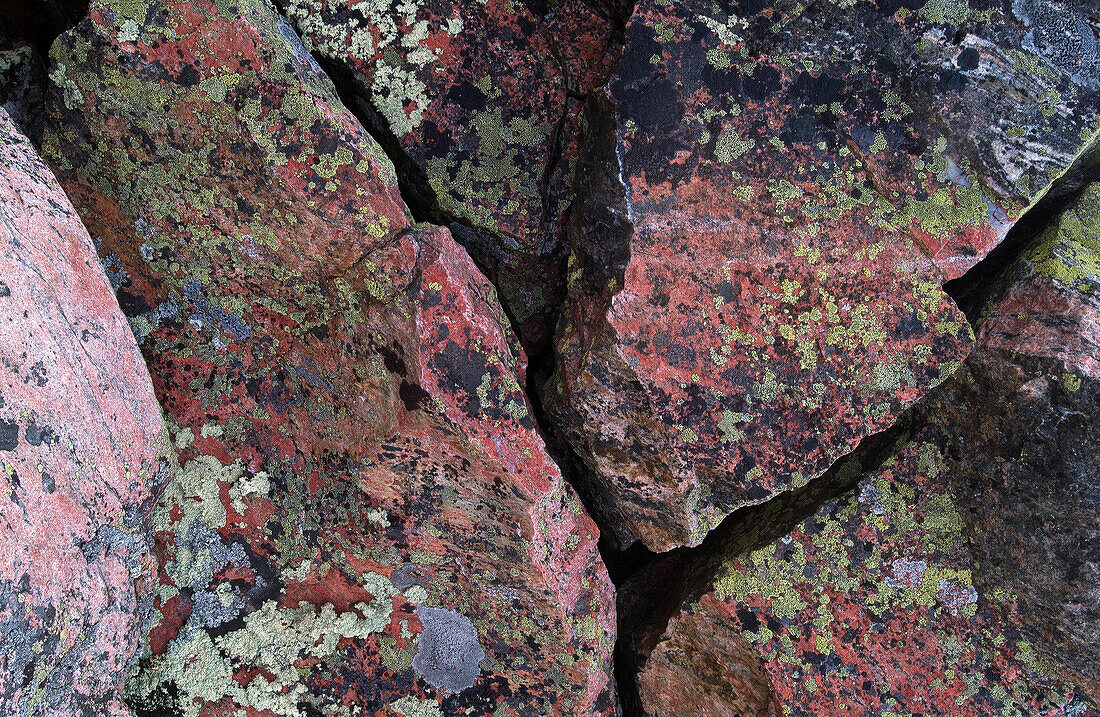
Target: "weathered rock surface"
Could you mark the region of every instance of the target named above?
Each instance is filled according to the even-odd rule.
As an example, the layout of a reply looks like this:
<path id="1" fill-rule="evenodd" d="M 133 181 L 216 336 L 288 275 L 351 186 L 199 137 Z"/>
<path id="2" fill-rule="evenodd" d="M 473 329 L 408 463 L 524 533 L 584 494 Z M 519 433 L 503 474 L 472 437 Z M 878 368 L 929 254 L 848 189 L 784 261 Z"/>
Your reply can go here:
<path id="1" fill-rule="evenodd" d="M 1035 356 L 1056 358 L 1076 373 L 1100 379 L 1100 182 L 1088 187 L 1002 276 L 993 298 L 981 313 L 980 340 L 983 345 L 1020 352 Z"/>
<path id="2" fill-rule="evenodd" d="M 0 712 L 6 715 L 94 716 L 131 714 L 119 697 L 128 663 L 140 647 L 142 601 L 147 612 L 149 587 L 155 572 L 147 538 L 149 511 L 155 489 L 167 478 L 172 457 L 162 419 L 142 357 L 99 263 L 91 238 L 52 174 L 4 110 L 0 109 L 0 489 Z"/>
<path id="3" fill-rule="evenodd" d="M 696 1 L 639 2 L 628 26 L 623 59 L 605 91 L 589 96 L 577 195 L 567 229 L 571 250 L 568 298 L 557 338 L 558 366 L 542 397 L 553 421 L 587 467 L 598 507 L 620 544 L 639 539 L 655 550 L 694 545 L 729 512 L 802 485 L 950 374 L 968 351 L 969 330 L 939 285 L 964 271 L 996 245 L 1013 222 L 1092 142 L 1099 126 L 1093 18 L 1068 5 L 1022 1 L 1014 4 L 949 2 L 739 3 L 725 9 Z"/>
<path id="4" fill-rule="evenodd" d="M 492 279 L 526 346 L 548 348 L 565 291 L 565 254 L 559 225 L 571 199 L 571 165 L 578 104 L 568 96 L 582 95 L 605 80 L 613 64 L 615 21 L 612 9 L 587 0 L 555 0 L 529 3 L 507 0 L 387 3 L 362 3 L 355 0 L 278 0 L 307 43 L 345 81 L 358 109 L 389 137 L 407 187 L 427 209 L 454 220 L 450 227 Z"/>
<path id="5" fill-rule="evenodd" d="M 597 530 L 543 448 L 523 393 L 525 362 L 489 285 L 445 228 L 410 224 L 389 160 L 349 112 L 289 26 L 260 0 L 94 3 L 88 18 L 52 48 L 54 90 L 43 149 L 101 245 L 101 254 L 146 356 L 158 396 L 173 425 L 182 468 L 155 508 L 153 525 L 159 569 L 154 618 L 142 661 L 127 688 L 134 704 L 151 711 L 176 709 L 183 715 L 291 715 L 614 714 L 617 706 L 608 663 L 615 632 L 612 587 L 596 550 Z"/>
<path id="6" fill-rule="evenodd" d="M 685 654 L 674 649 L 677 644 L 697 640 L 710 648 L 705 658 L 718 668 L 703 679 L 707 692 L 722 694 L 742 714 L 779 714 L 832 715 L 840 705 L 854 714 L 915 713 L 940 715 L 1039 714 L 1092 714 L 1095 706 L 1058 675 L 1058 669 L 1038 652 L 1025 625 L 1034 618 L 1006 590 L 988 587 L 975 579 L 980 563 L 969 548 L 964 498 L 949 485 L 947 449 L 931 428 L 905 444 L 887 466 L 864 477 L 855 491 L 827 504 L 781 539 L 729 558 L 708 594 L 688 604 L 669 624 L 642 665 L 637 687 L 647 715 L 666 715 L 689 684 Z M 707 611 L 716 612 L 722 619 L 699 619 Z"/>
<path id="7" fill-rule="evenodd" d="M 914 410 L 898 451 L 881 469 L 866 473 L 852 492 L 827 502 L 780 539 L 752 540 L 753 530 L 763 533 L 776 522 L 762 519 L 720 549 L 718 576 L 665 624 L 641 620 L 632 640 L 640 666 L 638 695 L 648 714 L 667 714 L 701 662 L 724 667 L 703 677 L 696 693 L 727 695 L 706 701 L 705 715 L 733 700 L 744 715 L 783 706 L 796 714 L 834 714 L 829 706 L 844 704 L 855 713 L 994 714 L 1096 714 L 1100 691 L 1100 472 L 1094 452 L 1100 441 L 1100 384 L 1087 336 L 1100 315 L 1095 264 L 1100 233 L 1100 185 L 1093 185 L 1003 274 L 1001 294 L 990 301 L 978 330 L 979 347 L 959 372 Z M 680 645 L 702 642 L 704 652 L 690 656 Z"/>
<path id="8" fill-rule="evenodd" d="M 974 572 L 979 581 L 1019 596 L 1025 632 L 1042 653 L 1064 667 L 1093 700 L 1100 702 L 1100 471 L 1095 450 L 1100 443 L 1100 364 L 1096 361 L 1100 336 L 1100 184 L 1092 184 L 1001 277 L 1002 291 L 990 301 L 978 330 L 982 350 L 968 361 L 968 375 L 945 386 L 922 412 L 958 445 L 947 465 L 963 484 L 967 521 L 974 526 L 973 550 L 981 569 Z"/>

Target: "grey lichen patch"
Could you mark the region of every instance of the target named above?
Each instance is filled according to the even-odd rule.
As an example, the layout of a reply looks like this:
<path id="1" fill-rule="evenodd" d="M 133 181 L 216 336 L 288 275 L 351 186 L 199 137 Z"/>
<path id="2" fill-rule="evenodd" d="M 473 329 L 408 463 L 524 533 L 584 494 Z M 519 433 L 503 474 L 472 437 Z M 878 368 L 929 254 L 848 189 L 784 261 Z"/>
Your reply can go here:
<path id="1" fill-rule="evenodd" d="M 413 669 L 432 686 L 454 692 L 459 692 L 472 686 L 480 671 L 479 664 L 485 657 L 485 653 L 479 642 L 473 623 L 457 611 L 419 606 L 417 614 L 425 629 L 420 637 L 417 652 L 412 661 Z"/>
<path id="2" fill-rule="evenodd" d="M 1100 49 L 1095 34 L 1090 26 L 1071 4 L 1057 0 L 1013 0 L 1013 13 L 1030 27 L 1023 39 L 1023 48 L 1041 57 L 1054 67 L 1066 73 L 1072 81 L 1091 90 L 1100 89 Z"/>

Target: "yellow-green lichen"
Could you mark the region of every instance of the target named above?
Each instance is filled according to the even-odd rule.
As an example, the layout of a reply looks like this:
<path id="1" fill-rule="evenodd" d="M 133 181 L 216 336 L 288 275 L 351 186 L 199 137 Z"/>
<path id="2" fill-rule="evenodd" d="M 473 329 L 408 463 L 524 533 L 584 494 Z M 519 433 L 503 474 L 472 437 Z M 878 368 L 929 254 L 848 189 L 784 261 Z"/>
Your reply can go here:
<path id="1" fill-rule="evenodd" d="M 1038 275 L 1054 281 L 1068 289 L 1094 296 L 1100 295 L 1100 183 L 1091 184 L 1077 201 L 1059 217 L 1057 222 L 1049 227 L 1034 247 L 1026 253 L 1023 259 L 1032 266 Z"/>

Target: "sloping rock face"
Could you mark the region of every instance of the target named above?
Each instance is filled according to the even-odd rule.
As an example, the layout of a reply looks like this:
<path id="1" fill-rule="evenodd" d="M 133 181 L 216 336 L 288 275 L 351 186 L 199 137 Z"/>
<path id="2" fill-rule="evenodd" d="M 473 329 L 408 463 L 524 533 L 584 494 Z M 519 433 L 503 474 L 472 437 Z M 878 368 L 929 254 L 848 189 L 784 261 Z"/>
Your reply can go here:
<path id="1" fill-rule="evenodd" d="M 1100 377 L 1100 218 L 1100 183 L 1093 183 L 1083 192 L 1006 272 L 981 314 L 980 340 L 984 346 L 1062 360 L 1073 372 L 1092 378 Z"/>
<path id="2" fill-rule="evenodd" d="M 0 710 L 6 715 L 98 716 L 131 714 L 119 697 L 127 667 L 140 645 L 142 607 L 148 612 L 148 594 L 155 571 L 146 533 L 154 490 L 165 483 L 173 460 L 164 426 L 142 357 L 103 273 L 87 230 L 51 173 L 4 110 L 0 108 L 0 366 L 0 669 Z"/>
<path id="3" fill-rule="evenodd" d="M 634 639 L 640 663 L 639 696 L 648 714 L 668 714 L 691 666 L 681 644 L 702 640 L 706 654 L 692 659 L 726 667 L 702 679 L 708 692 L 727 695 L 743 714 L 767 714 L 781 705 L 796 714 L 832 714 L 833 705 L 844 704 L 856 713 L 993 714 L 1097 714 L 1100 632 L 1100 477 L 1093 448 L 1100 442 L 1100 381 L 1084 338 L 1059 342 L 1058 336 L 1086 337 L 1100 315 L 1096 282 L 1096 239 L 1100 234 L 1100 185 L 1091 185 L 1004 274 L 1000 292 L 985 309 L 977 349 L 958 374 L 917 407 L 893 457 L 880 469 L 866 473 L 853 491 L 825 503 L 783 537 L 725 547 L 716 579 L 665 625 L 642 624 Z M 708 701 L 711 711 L 725 703 Z"/>
<path id="4" fill-rule="evenodd" d="M 887 467 L 866 476 L 852 493 L 828 503 L 781 539 L 729 558 L 708 594 L 688 604 L 668 625 L 641 670 L 637 685 L 646 715 L 667 715 L 690 681 L 685 680 L 685 654 L 672 648 L 690 639 L 704 640 L 711 664 L 725 668 L 705 680 L 708 691 L 720 694 L 742 714 L 776 714 L 833 715 L 840 704 L 854 714 L 915 713 L 942 715 L 1039 714 L 1094 714 L 1095 706 L 1059 674 L 1059 670 L 1038 652 L 1027 629 L 1029 605 L 1014 600 L 1006 590 L 986 587 L 975 578 L 980 562 L 970 550 L 963 498 L 949 483 L 946 445 L 933 429 L 908 440 Z M 718 702 L 702 714 L 720 714 Z M 699 618 L 714 610 L 722 620 Z"/>
<path id="5" fill-rule="evenodd" d="M 948 376 L 967 353 L 970 332 L 939 284 L 964 272 L 999 242 L 1013 222 L 1086 149 L 1099 128 L 1093 27 L 1070 5 L 943 2 L 739 3 L 725 9 L 707 3 L 640 1 L 627 27 L 624 55 L 606 90 L 588 97 L 577 196 L 567 228 L 571 250 L 568 296 L 557 338 L 557 371 L 542 392 L 550 416 L 589 470 L 600 510 L 620 544 L 640 540 L 656 551 L 696 543 L 730 511 L 805 484 L 865 436 L 890 425 L 902 409 Z"/>
<path id="6" fill-rule="evenodd" d="M 397 168 L 406 185 L 427 211 L 452 220 L 451 228 L 494 282 L 524 344 L 538 351 L 548 348 L 564 293 L 566 251 L 562 243 L 561 219 L 569 204 L 579 103 L 569 97 L 583 95 L 605 80 L 614 62 L 616 11 L 587 0 L 453 2 L 363 3 L 356 0 L 278 0 L 307 43 L 345 83 L 358 109 L 389 141 L 388 151 L 401 159 Z"/>
<path id="7" fill-rule="evenodd" d="M 283 715 L 615 714 L 616 702 L 608 664 L 615 632 L 612 587 L 596 550 L 598 532 L 544 450 L 522 391 L 526 363 L 489 285 L 445 228 L 411 224 L 392 167 L 283 20 L 261 1 L 227 2 L 94 3 L 87 19 L 53 46 L 53 93 L 44 150 L 101 245 L 101 254 L 146 356 L 158 396 L 172 421 L 182 469 L 156 506 L 153 525 L 159 568 L 155 617 L 140 666 L 128 684 L 130 699 L 148 713 Z"/>

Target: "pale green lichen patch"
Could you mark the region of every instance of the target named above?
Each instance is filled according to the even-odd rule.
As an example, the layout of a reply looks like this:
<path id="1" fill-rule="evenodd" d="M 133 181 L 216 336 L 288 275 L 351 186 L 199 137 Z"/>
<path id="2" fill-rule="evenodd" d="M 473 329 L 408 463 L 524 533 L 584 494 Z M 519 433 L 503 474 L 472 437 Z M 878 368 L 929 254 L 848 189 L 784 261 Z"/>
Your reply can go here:
<path id="1" fill-rule="evenodd" d="M 740 156 L 750 149 L 754 148 L 756 143 L 754 139 L 742 140 L 738 135 L 735 129 L 731 127 L 725 130 L 720 136 L 715 147 L 715 155 L 719 161 L 727 163 Z"/>
<path id="2" fill-rule="evenodd" d="M 197 717 L 203 704 L 228 697 L 237 704 L 292 717 L 299 715 L 299 701 L 306 689 L 299 670 L 309 662 L 331 657 L 342 639 L 365 639 L 384 630 L 391 622 L 394 597 L 400 593 L 382 573 L 366 572 L 358 583 L 373 596 L 370 601 L 357 603 L 352 611 L 337 614 L 331 603 L 318 607 L 301 603 L 297 608 L 279 607 L 276 600 L 268 600 L 257 610 L 248 613 L 246 600 L 232 584 L 215 577 L 226 564 L 247 567 L 250 560 L 237 544 L 226 544 L 217 532 L 226 527 L 230 515 L 220 496 L 227 491 L 232 510 L 243 514 L 251 501 L 266 500 L 271 485 L 265 472 L 249 473 L 239 460 L 225 466 L 213 456 L 200 455 L 183 464 L 153 508 L 152 527 L 155 534 L 170 534 L 174 549 L 163 569 L 170 582 L 161 581 L 155 593 L 162 604 L 187 588 L 193 605 L 187 621 L 162 655 L 152 656 L 147 635 L 142 657 L 130 677 L 125 690 L 132 699 L 156 705 L 162 697 L 161 688 L 174 683 L 183 717 Z M 315 569 L 311 561 L 306 560 L 281 572 L 283 580 L 302 580 Z M 195 439 L 193 430 L 173 427 L 176 449 L 187 449 Z M 213 638 L 207 630 L 243 615 L 244 626 Z M 223 434 L 224 427 L 208 423 L 199 430 L 203 437 Z M 415 585 L 408 590 L 409 598 L 420 602 L 428 599 L 427 591 Z M 242 685 L 235 677 L 241 670 L 263 671 Z"/>
<path id="3" fill-rule="evenodd" d="M 331 59 L 351 62 L 367 75 L 372 101 L 398 137 L 408 134 L 419 127 L 433 99 L 430 89 L 421 77 L 423 71 L 438 61 L 438 54 L 432 49 L 431 36 L 437 32 L 453 38 L 462 32 L 464 22 L 458 12 L 437 27 L 430 25 L 428 20 L 416 17 L 423 4 L 414 0 L 398 4 L 369 0 L 355 4 L 358 14 L 343 16 L 339 22 L 329 20 L 314 0 L 293 0 L 287 8 L 287 14 L 295 22 L 305 41 L 312 49 Z"/>
<path id="4" fill-rule="evenodd" d="M 356 609 L 368 614 L 366 618 L 353 611 L 338 614 L 330 603 L 317 610 L 310 605 L 293 609 L 279 608 L 273 599 L 245 617 L 244 627 L 213 638 L 205 631 L 198 631 L 187 641 L 173 641 L 165 655 L 152 659 L 150 666 L 135 673 L 127 683 L 126 692 L 132 698 L 147 698 L 165 683 L 175 683 L 179 694 L 179 704 L 183 717 L 198 717 L 204 704 L 228 697 L 241 707 L 266 710 L 285 717 L 297 717 L 301 714 L 298 704 L 307 687 L 299 680 L 299 668 L 306 660 L 331 657 L 342 639 L 365 639 L 382 628 L 377 619 L 371 619 L 369 606 L 357 604 Z M 242 685 L 233 677 L 236 671 L 245 667 L 265 671 Z"/>
<path id="5" fill-rule="evenodd" d="M 971 14 L 971 9 L 966 0 L 929 0 L 917 10 L 919 15 L 932 22 L 949 24 L 955 26 L 961 25 L 968 20 Z"/>
<path id="6" fill-rule="evenodd" d="M 512 118 L 505 121 L 501 108 L 491 108 L 473 114 L 470 123 L 477 146 L 471 158 L 457 161 L 451 156 L 429 158 L 425 168 L 430 183 L 444 209 L 461 215 L 487 229 L 501 231 L 501 224 L 531 226 L 518 215 L 526 207 L 539 204 L 539 168 L 531 165 L 525 151 L 545 143 L 554 128 L 547 122 L 536 123 L 526 118 Z"/>
<path id="7" fill-rule="evenodd" d="M 421 699 L 408 695 L 389 704 L 391 708 L 404 717 L 442 717 L 443 713 L 440 709 L 439 704 L 433 700 Z"/>

